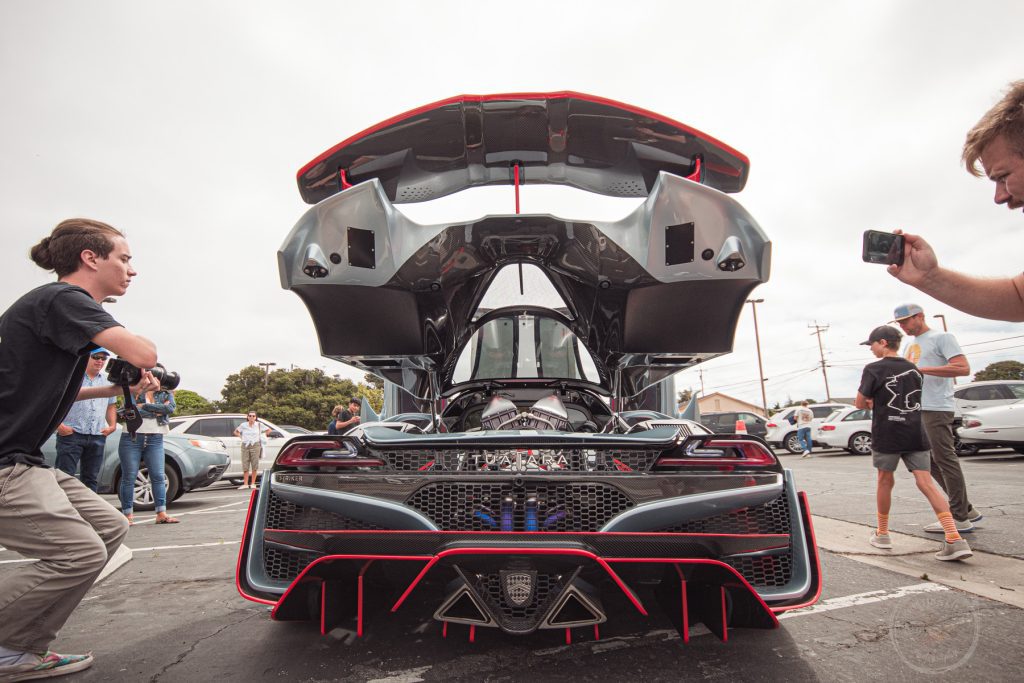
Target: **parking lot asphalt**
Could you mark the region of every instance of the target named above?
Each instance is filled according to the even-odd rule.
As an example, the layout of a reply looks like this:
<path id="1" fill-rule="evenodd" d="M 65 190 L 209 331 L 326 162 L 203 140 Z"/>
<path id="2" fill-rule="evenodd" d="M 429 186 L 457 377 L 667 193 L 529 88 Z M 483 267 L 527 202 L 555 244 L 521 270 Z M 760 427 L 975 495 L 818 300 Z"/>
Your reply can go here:
<path id="1" fill-rule="evenodd" d="M 815 607 L 785 615 L 775 631 L 732 630 L 726 644 L 699 629 L 688 645 L 681 642 L 668 622 L 654 613 L 648 620 L 624 609 L 601 627 L 600 640 L 579 631 L 568 646 L 561 632 L 515 639 L 481 628 L 471 644 L 466 627 L 449 628 L 447 639 L 431 616 L 433 606 L 409 604 L 393 615 L 384 606 L 369 612 L 365 636 L 357 639 L 352 624 L 344 624 L 322 637 L 318 624 L 271 622 L 268 607 L 243 600 L 235 590 L 234 571 L 249 494 L 223 483 L 182 497 L 172 508 L 180 525 L 155 526 L 142 514 L 126 539 L 134 558 L 94 587 L 73 615 L 53 647 L 65 652 L 94 651 L 97 661 L 90 670 L 61 679 L 68 681 L 206 681 L 210 680 L 385 681 L 392 683 L 444 680 L 470 681 L 745 680 L 962 680 L 968 676 L 991 681 L 1016 680 L 1024 651 L 1024 611 L 1008 604 L 870 564 L 846 554 L 822 551 L 824 591 Z M 783 456 L 783 462 L 794 469 L 816 515 L 865 525 L 873 523 L 873 475 L 868 458 L 818 452 L 812 460 Z M 1008 492 L 1024 478 L 1023 458 L 981 455 L 964 463 L 972 498 L 993 522 L 971 536 L 972 544 L 999 549 L 1001 542 L 1022 540 L 1021 509 Z M 919 529 L 931 515 L 908 477 L 898 476 L 895 529 L 926 538 Z M 21 558 L 4 550 L 0 554 L 0 580 Z M 1006 557 L 1020 557 L 1020 545 Z"/>

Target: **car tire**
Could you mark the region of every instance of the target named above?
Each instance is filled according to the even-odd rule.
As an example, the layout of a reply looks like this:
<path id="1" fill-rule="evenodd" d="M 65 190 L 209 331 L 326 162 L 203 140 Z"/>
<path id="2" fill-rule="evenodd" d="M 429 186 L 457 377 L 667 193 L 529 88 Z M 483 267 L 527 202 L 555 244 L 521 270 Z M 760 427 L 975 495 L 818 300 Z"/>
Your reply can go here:
<path id="1" fill-rule="evenodd" d="M 855 432 L 850 438 L 848 444 L 848 451 L 856 455 L 871 455 L 871 434 L 867 432 Z"/>
<path id="2" fill-rule="evenodd" d="M 786 435 L 783 440 L 783 446 L 792 454 L 799 454 L 803 452 L 803 449 L 797 436 L 797 432 L 794 431 Z"/>
<path id="3" fill-rule="evenodd" d="M 151 511 L 155 509 L 155 504 L 148 469 L 143 464 L 136 477 L 133 501 L 133 510 Z M 181 496 L 180 476 L 174 467 L 165 462 L 166 500 L 170 502 Z M 119 490 L 121 474 L 119 469 L 115 484 L 115 492 Z"/>
<path id="4" fill-rule="evenodd" d="M 977 454 L 981 448 L 978 444 L 970 443 L 963 443 L 957 437 L 954 441 L 954 448 L 957 456 L 969 456 Z"/>
<path id="5" fill-rule="evenodd" d="M 1013 448 L 1019 454 L 1024 454 L 1024 446 L 1018 446 Z"/>

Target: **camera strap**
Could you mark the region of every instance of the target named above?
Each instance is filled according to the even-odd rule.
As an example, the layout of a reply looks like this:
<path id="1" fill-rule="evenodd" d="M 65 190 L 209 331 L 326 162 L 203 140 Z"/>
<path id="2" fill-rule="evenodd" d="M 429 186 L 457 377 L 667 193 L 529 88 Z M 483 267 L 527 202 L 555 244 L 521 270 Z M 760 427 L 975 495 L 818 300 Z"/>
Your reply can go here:
<path id="1" fill-rule="evenodd" d="M 123 412 L 127 431 L 133 439 L 138 429 L 142 426 L 143 420 L 136 407 L 128 386 L 122 384 L 122 389 L 125 401 Z"/>

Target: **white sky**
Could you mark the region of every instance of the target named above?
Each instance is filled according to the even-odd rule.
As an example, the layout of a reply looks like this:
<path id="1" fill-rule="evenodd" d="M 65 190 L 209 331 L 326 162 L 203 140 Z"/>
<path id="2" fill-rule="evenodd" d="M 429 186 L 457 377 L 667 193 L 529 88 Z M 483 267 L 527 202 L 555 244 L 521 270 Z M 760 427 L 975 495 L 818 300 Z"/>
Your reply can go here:
<path id="1" fill-rule="evenodd" d="M 28 249 L 65 217 L 84 216 L 104 220 L 127 232 L 139 277 L 111 311 L 127 328 L 156 340 L 161 361 L 184 376 L 182 386 L 216 400 L 227 375 L 258 361 L 315 368 L 359 379 L 361 374 L 321 357 L 309 316 L 297 296 L 280 289 L 274 253 L 305 209 L 295 186 L 296 169 L 335 143 L 385 118 L 438 99 L 465 93 L 576 90 L 650 109 L 700 129 L 749 155 L 752 169 L 746 191 L 737 195 L 773 241 L 772 281 L 755 291 L 769 402 L 825 395 L 811 323 L 830 324 L 824 339 L 832 396 L 852 396 L 868 351 L 856 345 L 903 301 L 917 301 L 931 314 L 945 313 L 975 370 L 997 360 L 1024 357 L 1024 326 L 976 319 L 933 302 L 859 259 L 863 229 L 899 227 L 926 235 L 945 264 L 976 274 L 1008 275 L 1021 270 L 1023 216 L 992 204 L 992 183 L 969 176 L 958 164 L 964 134 L 999 97 L 1009 81 L 1024 77 L 1024 4 L 1016 2 L 753 2 L 456 2 L 133 2 L 6 0 L 0 4 L 0 197 L 0 311 L 32 287 L 54 279 L 27 259 Z M 705 365 L 703 385 L 760 404 L 753 326 L 748 312 L 737 330 L 734 353 Z M 631 205 L 526 186 L 522 211 L 581 219 L 623 216 Z M 424 222 L 513 211 L 511 190 L 487 188 L 441 208 L 413 206 L 405 212 Z M 701 386 L 696 370 L 678 375 L 678 387 Z"/>

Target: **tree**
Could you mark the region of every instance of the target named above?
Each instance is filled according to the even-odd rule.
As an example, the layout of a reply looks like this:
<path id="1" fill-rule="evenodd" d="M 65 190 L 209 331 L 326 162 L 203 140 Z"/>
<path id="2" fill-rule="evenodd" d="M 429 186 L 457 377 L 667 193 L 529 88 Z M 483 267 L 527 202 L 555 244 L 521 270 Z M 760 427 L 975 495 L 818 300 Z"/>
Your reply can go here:
<path id="1" fill-rule="evenodd" d="M 334 405 L 346 405 L 350 396 L 358 400 L 365 396 L 377 412 L 383 404 L 383 391 L 361 383 L 357 385 L 350 380 L 329 377 L 320 369 L 309 370 L 298 368 L 289 370 L 279 369 L 267 374 L 260 366 L 252 365 L 227 378 L 219 405 L 222 412 L 245 412 L 253 408 L 262 416 L 277 424 L 293 424 L 316 430 L 323 429 L 329 420 Z"/>
<path id="2" fill-rule="evenodd" d="M 179 389 L 174 392 L 176 407 L 175 415 L 193 415 L 211 413 L 216 411 L 215 405 L 194 391 Z"/>
<path id="3" fill-rule="evenodd" d="M 677 392 L 677 405 L 682 406 L 686 404 L 692 399 L 693 393 L 691 389 L 685 389 Z"/>
<path id="4" fill-rule="evenodd" d="M 1024 379 L 1024 363 L 1013 360 L 994 362 L 974 375 L 974 381 L 1001 380 L 1015 380 Z"/>

